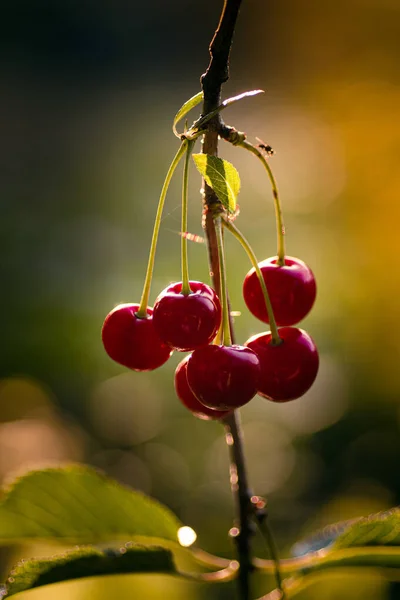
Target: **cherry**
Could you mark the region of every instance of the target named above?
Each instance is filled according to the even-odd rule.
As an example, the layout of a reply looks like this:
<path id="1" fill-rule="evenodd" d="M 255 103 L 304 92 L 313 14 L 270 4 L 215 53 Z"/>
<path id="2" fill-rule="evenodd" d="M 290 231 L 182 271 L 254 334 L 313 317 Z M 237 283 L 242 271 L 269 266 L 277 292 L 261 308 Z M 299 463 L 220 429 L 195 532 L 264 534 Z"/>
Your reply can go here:
<path id="1" fill-rule="evenodd" d="M 231 410 L 239 407 L 250 401 L 257 392 L 257 388 L 260 371 L 259 361 L 256 355 L 251 349 L 236 345 L 231 346 L 209 345 L 194 351 L 188 362 L 187 371 L 187 380 L 190 388 L 198 400 L 208 408 L 220 410 Z"/>
<path id="2" fill-rule="evenodd" d="M 195 396 L 189 386 L 187 379 L 187 366 L 190 356 L 186 356 L 179 364 L 175 372 L 175 387 L 176 393 L 182 404 L 192 412 L 198 418 L 205 420 L 219 419 L 227 415 L 231 411 L 221 411 L 213 410 L 203 405 Z"/>
<path id="3" fill-rule="evenodd" d="M 276 322 L 278 326 L 294 325 L 303 319 L 310 311 L 314 303 L 316 295 L 316 285 L 314 276 L 310 268 L 300 259 L 285 256 L 285 265 L 281 266 L 277 264 L 277 257 L 268 258 L 259 264 L 270 298 Z M 263 322 L 269 323 L 263 293 L 254 267 L 247 273 L 243 285 L 243 295 L 247 306 L 251 313 Z"/>
<path id="4" fill-rule="evenodd" d="M 278 345 L 272 345 L 272 337 L 270 332 L 259 334 L 251 337 L 244 345 L 253 350 L 259 358 L 261 370 L 258 386 L 258 394 L 270 400 L 277 402 L 284 402 L 298 398 L 304 394 L 312 385 L 317 375 L 319 364 L 319 358 L 316 346 L 311 337 L 303 330 L 292 327 L 284 327 L 279 329 L 279 335 L 283 341 Z"/>
<path id="5" fill-rule="evenodd" d="M 147 307 L 147 318 L 139 318 L 136 314 L 139 308 L 139 304 L 121 304 L 115 308 L 107 315 L 102 328 L 102 341 L 107 354 L 116 362 L 135 371 L 144 371 L 156 369 L 166 362 L 172 353 L 172 349 L 161 341 L 155 330 L 152 315 L 154 309 Z"/>
<path id="6" fill-rule="evenodd" d="M 221 321 L 221 306 L 217 295 L 211 287 L 201 282 L 195 281 L 189 281 L 191 292 L 187 295 L 181 293 L 182 286 L 181 282 L 170 284 L 158 297 L 154 305 L 154 312 L 153 316 L 154 326 L 159 336 L 166 344 L 179 351 L 190 351 L 209 344 L 217 334 Z"/>

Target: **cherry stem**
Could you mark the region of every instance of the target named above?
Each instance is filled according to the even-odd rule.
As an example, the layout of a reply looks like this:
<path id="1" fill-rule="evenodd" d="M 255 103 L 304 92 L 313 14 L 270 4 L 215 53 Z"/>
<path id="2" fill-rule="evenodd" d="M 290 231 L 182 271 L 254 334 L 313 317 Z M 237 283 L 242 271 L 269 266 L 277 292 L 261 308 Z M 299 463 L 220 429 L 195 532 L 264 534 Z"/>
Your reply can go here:
<path id="1" fill-rule="evenodd" d="M 191 140 L 187 142 L 186 154 L 184 164 L 182 194 L 182 217 L 181 230 L 182 228 L 181 237 L 181 258 L 182 280 L 182 286 L 181 293 L 188 296 L 191 292 L 189 281 L 188 256 L 187 231 L 188 209 L 188 191 L 189 165 L 191 152 L 195 142 Z"/>
<path id="2" fill-rule="evenodd" d="M 136 316 L 140 318 L 146 318 L 152 279 L 153 275 L 156 250 L 162 215 L 165 199 L 168 189 L 170 183 L 175 170 L 179 163 L 186 149 L 188 142 L 184 140 L 177 152 L 168 170 L 161 192 L 155 219 L 146 275 L 142 294 L 139 307 Z"/>
<path id="3" fill-rule="evenodd" d="M 248 255 L 255 270 L 263 293 L 271 330 L 272 342 L 273 345 L 279 345 L 282 341 L 279 334 L 268 291 L 256 257 L 249 243 L 242 233 L 237 228 L 234 224 L 225 218 L 221 220 L 225 228 L 229 230 L 240 243 Z"/>
<path id="4" fill-rule="evenodd" d="M 267 172 L 271 184 L 274 202 L 276 222 L 277 240 L 277 254 L 278 258 L 277 263 L 280 267 L 285 265 L 285 230 L 279 193 L 276 181 L 268 161 L 259 149 L 245 140 L 241 140 L 237 145 L 253 153 L 262 163 Z"/>
<path id="5" fill-rule="evenodd" d="M 225 255 L 224 251 L 223 234 L 221 221 L 221 217 L 217 216 L 214 221 L 216 233 L 219 263 L 220 273 L 220 289 L 222 309 L 222 315 L 223 323 L 222 327 L 223 333 L 223 342 L 225 346 L 230 346 L 232 343 L 230 320 L 228 297 L 227 293 L 226 270 Z"/>

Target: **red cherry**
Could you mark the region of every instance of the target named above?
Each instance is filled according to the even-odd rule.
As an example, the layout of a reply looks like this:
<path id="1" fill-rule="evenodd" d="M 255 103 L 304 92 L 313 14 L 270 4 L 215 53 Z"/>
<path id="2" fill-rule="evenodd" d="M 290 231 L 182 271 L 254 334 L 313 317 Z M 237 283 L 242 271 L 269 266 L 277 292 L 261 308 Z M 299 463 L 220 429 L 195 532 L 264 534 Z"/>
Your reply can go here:
<path id="1" fill-rule="evenodd" d="M 102 330 L 102 341 L 107 354 L 116 362 L 136 371 L 145 371 L 155 369 L 165 363 L 172 353 L 172 349 L 161 341 L 155 330 L 152 315 L 154 309 L 147 307 L 147 318 L 139 318 L 136 314 L 139 308 L 139 304 L 121 304 L 112 310 L 105 319 Z"/>
<path id="2" fill-rule="evenodd" d="M 303 319 L 310 311 L 314 303 L 316 295 L 316 285 L 314 276 L 310 268 L 300 259 L 285 256 L 285 265 L 281 266 L 277 264 L 277 257 L 268 258 L 259 264 L 270 298 L 276 322 L 278 326 L 294 325 Z M 247 273 L 243 285 L 243 295 L 247 306 L 251 313 L 263 322 L 269 323 L 263 293 L 254 267 Z"/>
<path id="3" fill-rule="evenodd" d="M 283 341 L 278 345 L 271 344 L 272 337 L 270 332 L 259 334 L 251 337 L 244 345 L 253 350 L 259 358 L 261 370 L 258 386 L 258 394 L 270 400 L 277 402 L 283 402 L 299 398 L 311 387 L 317 375 L 319 364 L 319 358 L 316 346 L 311 337 L 303 330 L 292 327 L 279 328 L 279 335 Z"/>
<path id="4" fill-rule="evenodd" d="M 190 356 L 186 356 L 179 364 L 175 372 L 175 387 L 176 393 L 182 404 L 192 412 L 198 418 L 205 420 L 219 419 L 227 415 L 231 411 L 219 411 L 208 408 L 201 403 L 194 395 L 189 386 L 187 379 L 187 366 Z"/>
<path id="5" fill-rule="evenodd" d="M 187 295 L 181 294 L 182 282 L 170 284 L 158 297 L 154 305 L 154 312 L 153 316 L 154 326 L 159 336 L 166 344 L 179 351 L 190 351 L 209 344 L 217 334 L 221 321 L 221 308 L 219 299 L 213 289 L 202 282 L 190 281 L 191 293 Z"/>
<path id="6" fill-rule="evenodd" d="M 257 388 L 260 369 L 258 358 L 253 351 L 245 347 L 236 345 L 231 346 L 209 345 L 194 351 L 188 362 L 187 371 L 187 381 L 192 391 L 200 402 L 211 409 L 224 410 L 231 410 L 239 407 L 250 401 L 257 392 Z"/>

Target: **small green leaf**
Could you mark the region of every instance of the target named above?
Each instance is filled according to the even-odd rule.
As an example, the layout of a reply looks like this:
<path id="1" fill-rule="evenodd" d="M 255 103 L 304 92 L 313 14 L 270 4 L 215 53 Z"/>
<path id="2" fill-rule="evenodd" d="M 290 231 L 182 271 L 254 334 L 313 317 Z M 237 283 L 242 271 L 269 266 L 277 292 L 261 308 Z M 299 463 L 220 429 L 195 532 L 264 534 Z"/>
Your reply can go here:
<path id="1" fill-rule="evenodd" d="M 197 131 L 200 129 L 216 115 L 226 108 L 232 104 L 245 98 L 257 95 L 265 92 L 262 90 L 257 89 L 257 90 L 248 91 L 227 99 L 222 102 L 217 108 L 210 112 L 205 115 L 201 116 L 193 125 L 191 130 L 192 132 Z"/>
<path id="2" fill-rule="evenodd" d="M 49 468 L 44 470 L 31 472 L 18 479 L 5 491 L 0 503 L 0 543 L 9 544 L 24 541 L 42 540 L 74 543 L 89 544 L 129 538 L 137 536 L 177 541 L 177 532 L 181 524 L 172 512 L 155 500 L 121 485 L 93 469 L 83 466 L 74 465 L 64 468 Z"/>
<path id="3" fill-rule="evenodd" d="M 181 119 L 197 105 L 202 102 L 203 98 L 203 92 L 199 92 L 199 93 L 192 97 L 184 103 L 175 116 L 174 119 L 172 128 L 174 133 L 178 138 L 180 135 L 176 128 L 176 126 Z"/>
<path id="4" fill-rule="evenodd" d="M 12 570 L 8 579 L 0 594 L 0 598 L 6 598 L 27 590 L 55 583 L 87 577 L 108 575 L 140 573 L 160 573 L 177 574 L 171 551 L 155 546 L 142 546 L 129 543 L 123 547 L 116 549 L 99 549 L 91 547 L 84 547 L 47 558 L 33 559 L 19 562 Z"/>
<path id="5" fill-rule="evenodd" d="M 228 98 L 222 102 L 223 107 L 226 107 L 232 104 L 245 98 L 254 96 L 259 94 L 264 93 L 264 90 L 258 89 L 255 90 L 247 91 L 240 94 L 236 96 Z"/>
<path id="6" fill-rule="evenodd" d="M 240 179 L 239 174 L 235 167 L 227 161 L 217 157 L 205 154 L 193 154 L 192 156 L 197 168 L 209 186 L 213 188 L 219 199 L 223 205 L 230 213 L 234 213 L 236 209 L 236 202 L 237 196 L 240 190 Z"/>

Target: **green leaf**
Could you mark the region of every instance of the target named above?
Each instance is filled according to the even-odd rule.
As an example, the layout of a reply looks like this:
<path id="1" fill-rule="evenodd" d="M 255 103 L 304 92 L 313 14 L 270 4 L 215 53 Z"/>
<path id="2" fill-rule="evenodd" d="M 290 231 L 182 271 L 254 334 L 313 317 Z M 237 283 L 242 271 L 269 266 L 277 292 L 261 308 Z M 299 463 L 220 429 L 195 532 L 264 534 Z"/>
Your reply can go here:
<path id="1" fill-rule="evenodd" d="M 339 549 L 351 547 L 370 546 L 400 546 L 400 509 L 396 507 L 390 510 L 370 515 L 356 520 L 350 523 L 336 539 L 333 545 L 333 549 Z"/>
<path id="2" fill-rule="evenodd" d="M 89 544 L 129 538 L 137 536 L 177 541 L 177 532 L 181 524 L 172 512 L 155 500 L 121 485 L 93 469 L 83 466 L 74 465 L 64 468 L 50 468 L 39 471 L 33 471 L 16 480 L 9 489 L 5 491 L 0 503 L 0 543 L 9 544 L 23 541 L 50 540 L 66 543 L 78 543 Z"/>
<path id="3" fill-rule="evenodd" d="M 222 102 L 217 108 L 207 114 L 202 116 L 196 121 L 192 127 L 191 131 L 197 131 L 200 129 L 216 115 L 226 108 L 232 104 L 245 98 L 257 95 L 265 92 L 262 90 L 257 89 L 257 90 L 248 91 L 227 99 Z"/>
<path id="4" fill-rule="evenodd" d="M 192 156 L 197 168 L 209 186 L 213 188 L 219 199 L 223 205 L 230 213 L 234 213 L 236 209 L 236 202 L 237 196 L 240 190 L 240 179 L 239 174 L 235 167 L 227 161 L 217 157 L 205 154 L 193 154 Z"/>
<path id="5" fill-rule="evenodd" d="M 172 128 L 174 133 L 178 138 L 180 135 L 176 128 L 176 126 L 181 119 L 189 112 L 200 103 L 202 102 L 203 98 L 203 92 L 199 92 L 199 93 L 192 97 L 184 103 L 175 116 L 174 119 Z"/>
<path id="6" fill-rule="evenodd" d="M 320 530 L 318 530 L 305 538 L 300 540 L 292 547 L 291 552 L 292 556 L 302 556 L 308 553 L 318 551 L 332 544 L 343 531 L 345 531 L 354 520 L 350 521 L 345 521 L 329 525 Z"/>
<path id="7" fill-rule="evenodd" d="M 193 124 L 190 130 L 190 133 L 195 133 L 202 129 L 210 120 L 223 110 L 232 104 L 245 98 L 257 95 L 264 92 L 260 90 L 256 90 L 248 91 L 227 99 L 222 102 L 219 106 L 210 112 L 204 115 L 200 116 L 198 120 Z"/>
<path id="8" fill-rule="evenodd" d="M 222 102 L 222 105 L 224 108 L 232 104 L 245 98 L 250 97 L 264 93 L 264 90 L 258 89 L 255 90 L 247 91 L 233 97 L 231 97 L 227 99 Z"/>
<path id="9" fill-rule="evenodd" d="M 87 577 L 134 573 L 160 573 L 177 574 L 171 551 L 155 546 L 142 546 L 129 543 L 123 547 L 116 549 L 99 549 L 91 547 L 84 547 L 47 558 L 33 559 L 19 562 L 13 569 L 0 595 L 1 598 L 6 598 L 27 590 L 50 584 Z"/>
<path id="10" fill-rule="evenodd" d="M 329 550 L 336 550 L 354 547 L 379 546 L 400 546 L 400 509 L 396 507 L 390 510 L 330 525 L 306 538 L 300 541 L 293 547 L 292 552 L 296 557 L 320 550 L 329 546 Z"/>

